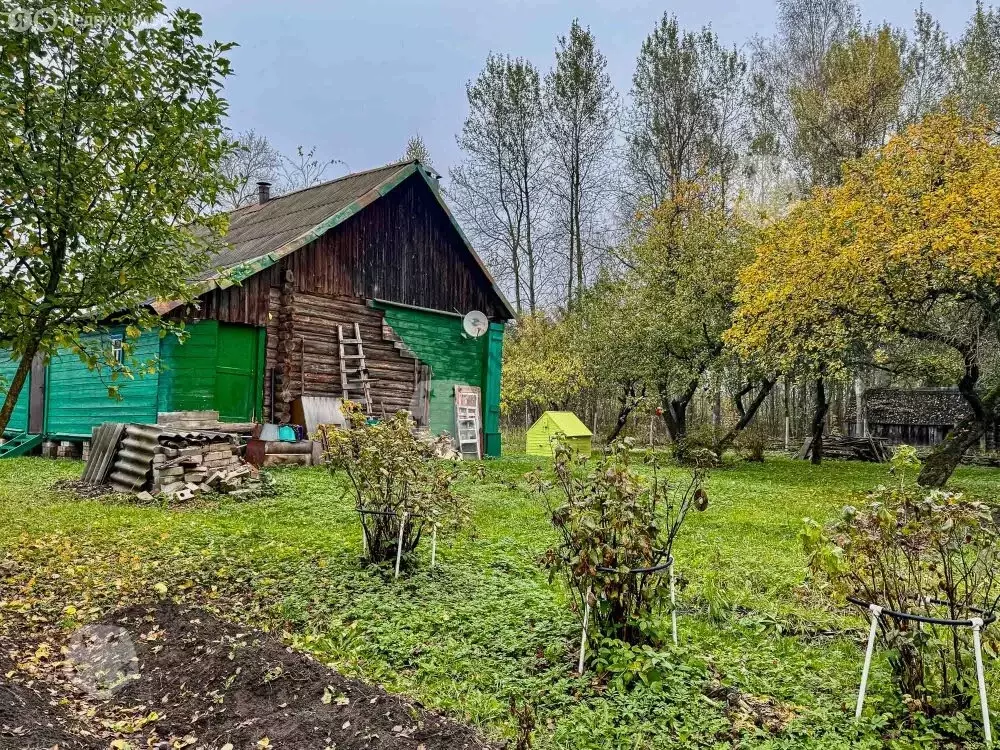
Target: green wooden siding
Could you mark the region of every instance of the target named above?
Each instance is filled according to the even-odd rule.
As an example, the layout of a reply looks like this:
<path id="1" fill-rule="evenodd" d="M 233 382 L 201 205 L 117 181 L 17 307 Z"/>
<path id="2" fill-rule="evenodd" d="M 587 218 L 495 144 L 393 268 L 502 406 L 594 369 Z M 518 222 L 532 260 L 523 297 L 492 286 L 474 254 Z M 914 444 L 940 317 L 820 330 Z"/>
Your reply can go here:
<path id="1" fill-rule="evenodd" d="M 461 317 L 378 303 L 378 307 L 384 311 L 386 321 L 420 360 L 431 367 L 432 375 L 430 402 L 430 429 L 436 433 L 446 431 L 453 435 L 456 431 L 454 403 L 454 385 L 478 386 L 483 394 L 483 411 L 487 419 L 492 419 L 491 413 L 494 409 L 499 416 L 499 388 L 486 388 L 488 358 L 487 354 L 489 335 L 474 340 L 464 334 Z M 495 406 L 488 401 L 495 397 Z"/>
<path id="2" fill-rule="evenodd" d="M 484 421 L 484 451 L 487 456 L 496 457 L 501 456 L 500 401 L 503 338 L 505 327 L 503 323 L 491 323 L 487 337 L 487 350 L 485 384 L 483 399 Z"/>
<path id="3" fill-rule="evenodd" d="M 112 382 L 108 373 L 90 369 L 72 352 L 61 352 L 50 359 L 46 397 L 45 432 L 49 436 L 89 437 L 94 426 L 106 421 L 156 423 L 159 373 L 145 374 L 132 380 L 120 378 Z M 160 340 L 157 332 L 144 332 L 135 346 L 133 356 L 139 361 L 143 362 L 159 356 Z M 109 397 L 108 388 L 111 384 L 120 387 L 121 400 Z"/>
<path id="4" fill-rule="evenodd" d="M 20 392 L 6 430 L 7 433 L 22 432 L 27 430 L 28 422 L 28 408 L 30 388 L 30 372 Z M 7 352 L 0 352 L 0 407 L 6 397 L 8 388 L 17 368 L 18 361 L 11 358 Z"/>
<path id="5" fill-rule="evenodd" d="M 215 409 L 216 389 L 216 365 L 218 348 L 219 322 L 212 320 L 197 322 L 187 326 L 188 335 L 182 343 L 172 333 L 162 340 L 161 353 L 163 371 L 160 376 L 159 389 L 159 411 L 190 411 Z"/>
<path id="6" fill-rule="evenodd" d="M 186 327 L 189 334 L 181 344 L 175 336 L 167 335 L 161 348 L 163 367 L 159 390 L 159 411 L 217 410 L 222 421 L 247 422 L 262 416 L 265 333 L 263 328 L 227 324 L 209 320 L 194 323 Z"/>

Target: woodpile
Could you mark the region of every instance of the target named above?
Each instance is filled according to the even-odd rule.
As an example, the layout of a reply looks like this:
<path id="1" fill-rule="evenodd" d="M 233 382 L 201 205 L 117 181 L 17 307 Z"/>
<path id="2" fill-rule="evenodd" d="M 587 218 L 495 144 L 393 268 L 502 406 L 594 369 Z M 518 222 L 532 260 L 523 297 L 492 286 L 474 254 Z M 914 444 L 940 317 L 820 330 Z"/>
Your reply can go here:
<path id="1" fill-rule="evenodd" d="M 849 437 L 838 435 L 823 435 L 823 457 L 836 459 L 855 460 L 879 463 L 883 463 L 890 460 L 892 453 L 891 449 L 886 441 L 873 437 Z M 799 458 L 810 458 L 812 454 L 812 437 L 806 440 L 799 454 Z"/>

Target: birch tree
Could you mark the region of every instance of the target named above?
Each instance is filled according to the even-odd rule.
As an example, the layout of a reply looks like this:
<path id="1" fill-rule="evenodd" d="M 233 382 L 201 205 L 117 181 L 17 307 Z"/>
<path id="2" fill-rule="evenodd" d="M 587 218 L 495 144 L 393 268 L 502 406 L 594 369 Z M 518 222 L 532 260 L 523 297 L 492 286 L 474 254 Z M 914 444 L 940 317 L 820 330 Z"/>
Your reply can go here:
<path id="1" fill-rule="evenodd" d="M 738 161 L 740 128 L 745 103 L 744 88 L 747 66 L 737 49 L 725 49 L 707 26 L 698 32 L 682 31 L 676 19 L 666 14 L 643 43 L 633 77 L 632 102 L 626 117 L 626 168 L 628 185 L 625 199 L 632 213 L 644 205 L 654 207 L 666 201 L 676 199 L 683 183 L 708 175 L 712 175 L 724 198 Z"/>

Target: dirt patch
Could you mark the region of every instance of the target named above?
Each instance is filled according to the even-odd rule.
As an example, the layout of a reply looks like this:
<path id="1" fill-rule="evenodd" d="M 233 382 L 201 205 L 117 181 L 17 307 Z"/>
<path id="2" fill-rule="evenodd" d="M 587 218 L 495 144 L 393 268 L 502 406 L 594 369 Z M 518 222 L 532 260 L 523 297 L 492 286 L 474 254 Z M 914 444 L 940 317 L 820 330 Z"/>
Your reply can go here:
<path id="1" fill-rule="evenodd" d="M 76 497 L 80 499 L 88 499 L 101 498 L 121 494 L 111 486 L 106 484 L 93 484 L 77 479 L 64 479 L 55 482 L 52 486 L 54 490 L 71 493 Z"/>
<path id="2" fill-rule="evenodd" d="M 78 720 L 43 683 L 36 681 L 23 682 L 5 675 L 16 672 L 13 664 L 5 659 L 0 658 L 0 750 L 25 750 L 57 747 L 63 750 L 96 750 L 108 745 L 81 724 Z"/>
<path id="3" fill-rule="evenodd" d="M 147 721 L 133 742 L 144 747 L 162 741 L 191 748 L 268 748 L 300 750 L 383 748 L 387 750 L 458 750 L 490 747 L 472 730 L 380 689 L 345 677 L 301 653 L 290 650 L 266 634 L 240 629 L 202 610 L 166 605 L 154 607 L 132 607 L 107 620 L 104 625 L 121 627 L 130 638 L 135 655 L 135 674 L 121 685 L 103 707 L 106 721 Z"/>
<path id="4" fill-rule="evenodd" d="M 781 733 L 795 716 L 794 708 L 772 697 L 758 696 L 744 692 L 733 686 L 724 685 L 716 674 L 706 692 L 709 698 L 721 702 L 723 710 L 732 723 L 734 739 L 746 730 L 754 728 L 761 729 L 773 734 Z"/>

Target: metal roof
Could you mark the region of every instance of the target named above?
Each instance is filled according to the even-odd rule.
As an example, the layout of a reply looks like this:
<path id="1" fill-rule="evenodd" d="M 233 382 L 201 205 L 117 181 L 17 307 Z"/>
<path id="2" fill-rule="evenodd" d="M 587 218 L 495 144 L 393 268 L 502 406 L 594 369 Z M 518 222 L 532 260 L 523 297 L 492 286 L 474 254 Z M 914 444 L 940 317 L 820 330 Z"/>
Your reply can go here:
<path id="1" fill-rule="evenodd" d="M 227 288 L 271 266 L 283 257 L 308 244 L 396 187 L 412 174 L 419 174 L 425 181 L 510 317 L 515 317 L 515 313 L 486 266 L 478 255 L 443 199 L 434 179 L 418 160 L 410 160 L 351 174 L 320 184 L 275 197 L 264 203 L 243 207 L 229 214 L 229 229 L 224 239 L 226 247 L 212 258 L 210 270 L 197 279 L 202 294 L 215 288 Z M 153 308 L 161 315 L 183 304 L 177 301 L 154 303 Z"/>

